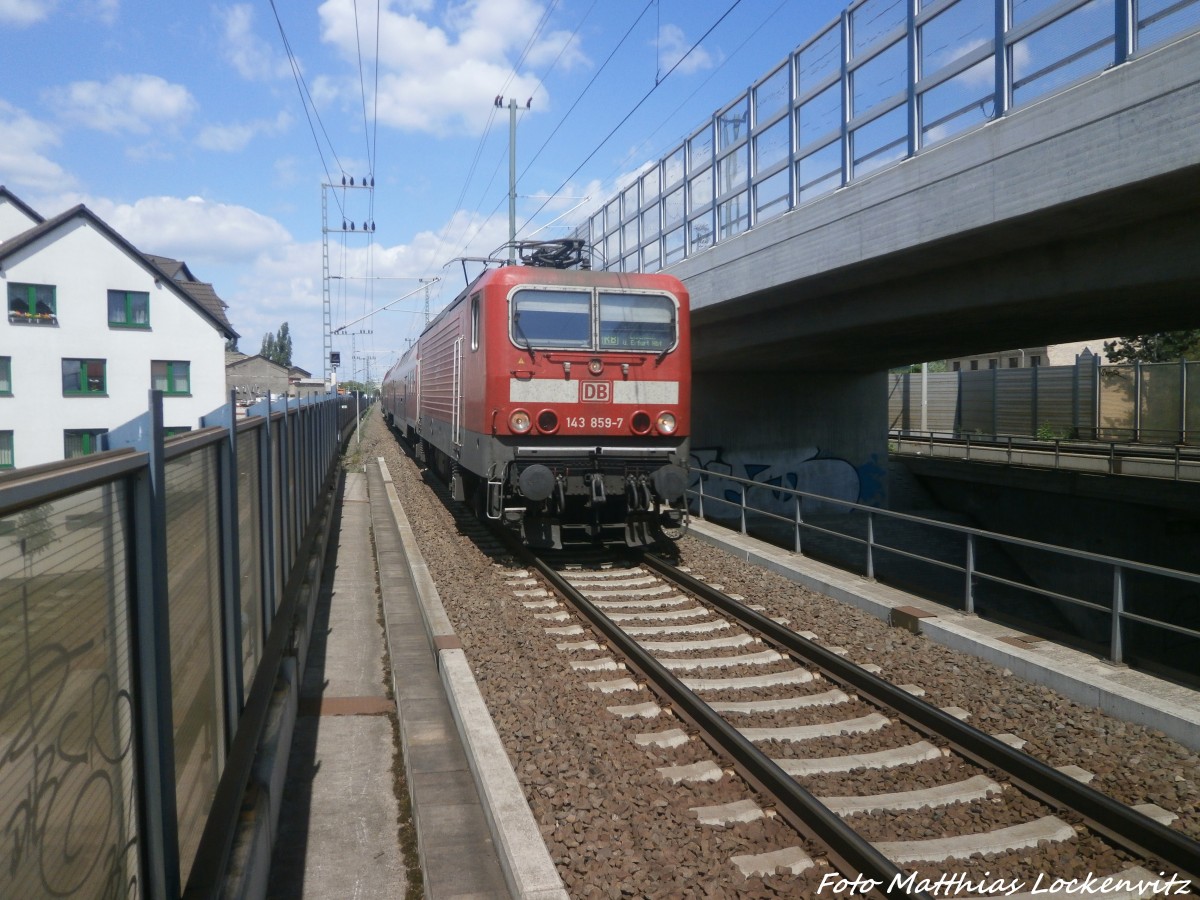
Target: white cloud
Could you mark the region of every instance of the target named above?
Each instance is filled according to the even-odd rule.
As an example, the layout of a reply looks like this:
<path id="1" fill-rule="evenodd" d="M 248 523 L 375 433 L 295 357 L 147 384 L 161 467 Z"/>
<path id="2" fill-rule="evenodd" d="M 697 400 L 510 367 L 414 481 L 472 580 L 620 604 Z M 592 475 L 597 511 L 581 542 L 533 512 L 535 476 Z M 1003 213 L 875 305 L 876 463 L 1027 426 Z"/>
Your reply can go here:
<path id="1" fill-rule="evenodd" d="M 0 99 L 0 134 L 4 134 L 4 140 L 0 142 L 0 182 L 12 188 L 27 188 L 40 191 L 56 191 L 73 186 L 74 178 L 66 173 L 61 166 L 45 155 L 48 150 L 59 145 L 59 136 L 53 126 L 35 119 Z"/>
<path id="2" fill-rule="evenodd" d="M 660 77 L 665 75 L 679 62 L 677 73 L 685 75 L 712 68 L 715 62 L 711 54 L 702 46 L 698 46 L 684 58 L 691 44 L 681 27 L 671 24 L 665 24 L 660 28 L 658 47 Z"/>
<path id="3" fill-rule="evenodd" d="M 114 133 L 123 131 L 144 134 L 155 128 L 171 126 L 187 120 L 197 103 L 185 86 L 168 82 L 159 76 L 144 74 L 115 76 L 107 82 L 82 81 L 47 90 L 46 97 L 64 119 L 98 130 Z"/>
<path id="4" fill-rule="evenodd" d="M 20 26 L 28 26 L 48 18 L 60 5 L 59 0 L 0 0 L 0 22 Z M 108 25 L 113 25 L 119 16 L 120 0 L 73 0 L 73 5 L 70 10 L 73 15 L 95 18 Z"/>
<path id="5" fill-rule="evenodd" d="M 243 123 L 205 126 L 200 132 L 196 140 L 197 145 L 204 149 L 220 152 L 237 152 L 242 150 L 258 135 L 277 135 L 286 131 L 291 125 L 292 118 L 286 111 L 282 111 L 273 119 L 261 119 Z"/>
<path id="6" fill-rule="evenodd" d="M 114 24 L 118 18 L 120 9 L 120 0 L 91 0 L 91 2 L 84 4 L 82 8 L 85 13 L 92 15 L 104 23 L 110 25 Z"/>
<path id="7" fill-rule="evenodd" d="M 238 4 L 215 11 L 223 24 L 224 56 L 244 79 L 261 81 L 292 77 L 291 65 L 285 57 L 274 49 L 276 45 L 260 38 L 254 31 L 254 10 L 249 4 Z"/>
<path id="8" fill-rule="evenodd" d="M 209 201 L 199 197 L 183 198 L 164 196 L 142 198 L 131 204 L 122 204 L 101 200 L 88 204 L 96 213 L 142 251 L 181 258 L 191 263 L 229 264 L 251 262 L 260 254 L 291 239 L 286 229 L 277 221 L 246 207 Z"/>
<path id="9" fill-rule="evenodd" d="M 541 18 L 544 6 L 531 0 L 469 0 L 450 8 L 440 24 L 421 17 L 431 11 L 427 3 L 405 3 L 381 13 L 378 114 L 380 121 L 403 129 L 437 134 L 460 133 L 476 134 L 493 111 L 493 99 L 499 92 L 523 102 L 540 90 L 535 76 L 521 73 L 509 81 L 514 60 L 528 42 L 532 29 Z M 353 0 L 326 0 L 319 8 L 323 40 L 337 48 L 345 59 L 357 69 L 360 51 L 365 72 L 373 65 L 375 45 L 374 16 L 355 20 Z M 531 49 L 525 65 L 548 63 L 566 48 L 560 65 L 578 65 L 584 59 L 564 32 L 542 35 Z M 335 85 L 343 105 L 362 105 L 360 85 L 356 74 Z M 534 100 L 535 109 L 544 108 L 545 94 Z"/>
<path id="10" fill-rule="evenodd" d="M 57 0 L 0 0 L 0 22 L 20 26 L 25 26 L 33 24 L 46 18 L 53 10 L 57 4 Z"/>

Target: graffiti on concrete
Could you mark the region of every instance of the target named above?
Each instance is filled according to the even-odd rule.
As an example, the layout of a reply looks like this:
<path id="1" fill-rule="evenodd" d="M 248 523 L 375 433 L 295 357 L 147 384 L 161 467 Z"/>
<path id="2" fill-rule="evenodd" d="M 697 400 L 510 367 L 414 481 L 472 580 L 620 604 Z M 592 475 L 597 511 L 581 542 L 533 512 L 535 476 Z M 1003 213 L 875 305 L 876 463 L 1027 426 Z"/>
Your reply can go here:
<path id="1" fill-rule="evenodd" d="M 795 496 L 780 488 L 801 491 L 840 501 L 862 502 L 865 482 L 873 494 L 879 491 L 883 472 L 876 462 L 864 467 L 867 480 L 847 460 L 820 456 L 819 447 L 796 448 L 765 461 L 761 453 L 745 454 L 736 451 L 728 452 L 721 446 L 691 448 L 692 488 L 697 490 L 703 476 L 706 515 L 720 518 L 736 515 L 742 496 L 742 484 L 720 477 L 730 476 L 761 483 L 763 488 L 749 487 L 746 499 L 748 506 L 777 515 L 792 517 L 795 511 Z M 813 497 L 803 497 L 801 503 L 801 516 L 807 516 L 819 513 L 847 512 L 847 507 Z"/>

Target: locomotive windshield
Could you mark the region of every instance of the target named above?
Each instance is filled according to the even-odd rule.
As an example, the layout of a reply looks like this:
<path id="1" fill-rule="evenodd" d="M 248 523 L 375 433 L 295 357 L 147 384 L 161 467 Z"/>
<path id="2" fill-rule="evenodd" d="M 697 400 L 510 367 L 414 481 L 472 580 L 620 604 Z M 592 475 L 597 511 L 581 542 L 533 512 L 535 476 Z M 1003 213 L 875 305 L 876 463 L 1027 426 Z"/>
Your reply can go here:
<path id="1" fill-rule="evenodd" d="M 554 348 L 591 348 L 591 292 L 539 290 L 518 292 L 514 297 L 512 306 L 513 334 L 519 344 L 531 347 Z"/>
<path id="2" fill-rule="evenodd" d="M 512 300 L 512 339 L 520 347 L 556 349 L 607 350 L 659 353 L 672 347 L 676 340 L 676 317 L 674 301 L 668 296 L 601 291 L 594 295 L 589 291 L 537 290 L 524 289 L 514 293 Z"/>
<path id="3" fill-rule="evenodd" d="M 599 293 L 599 349 L 644 351 L 658 353 L 673 345 L 675 338 L 674 304 L 668 297 L 660 296 L 608 293 Z"/>

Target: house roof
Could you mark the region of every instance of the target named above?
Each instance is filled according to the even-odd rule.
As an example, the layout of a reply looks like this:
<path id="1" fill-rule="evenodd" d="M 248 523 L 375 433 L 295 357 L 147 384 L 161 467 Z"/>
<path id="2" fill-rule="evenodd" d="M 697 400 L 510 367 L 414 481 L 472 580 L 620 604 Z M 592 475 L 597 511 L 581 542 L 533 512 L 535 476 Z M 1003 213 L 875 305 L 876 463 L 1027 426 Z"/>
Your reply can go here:
<path id="1" fill-rule="evenodd" d="M 197 278 L 193 275 L 185 262 L 168 257 L 146 253 L 145 256 L 161 268 L 177 281 L 182 282 L 198 282 Z"/>
<path id="2" fill-rule="evenodd" d="M 213 315 L 230 327 L 225 311 L 229 307 L 216 293 L 211 283 L 199 281 L 190 270 L 185 262 L 164 256 L 146 253 L 144 256 L 165 272 L 178 284 L 184 288 L 193 298 Z"/>
<path id="3" fill-rule="evenodd" d="M 186 302 L 208 319 L 227 339 L 240 337 L 225 317 L 222 303 L 211 290 L 211 284 L 197 288 L 198 283 L 180 283 L 147 255 L 140 252 L 128 241 L 84 205 L 80 204 L 50 219 L 41 221 L 33 227 L 0 244 L 0 266 L 9 257 L 76 218 L 84 218 L 112 242 L 138 262 L 160 281 L 166 284 Z M 209 288 L 208 295 L 201 287 Z"/>
<path id="4" fill-rule="evenodd" d="M 298 366 L 293 365 L 289 369 L 289 375 L 293 376 L 298 375 L 304 378 L 312 378 L 312 373 Z"/>
<path id="5" fill-rule="evenodd" d="M 230 359 L 227 354 L 226 361 L 226 370 L 228 371 L 248 364 L 257 360 L 268 365 L 279 369 L 282 375 L 287 373 L 287 368 L 259 354 L 250 356 L 241 356 L 241 358 Z"/>
<path id="6" fill-rule="evenodd" d="M 0 184 L 0 199 L 6 200 L 22 211 L 33 221 L 38 224 L 44 222 L 44 217 L 34 210 L 4 186 Z"/>

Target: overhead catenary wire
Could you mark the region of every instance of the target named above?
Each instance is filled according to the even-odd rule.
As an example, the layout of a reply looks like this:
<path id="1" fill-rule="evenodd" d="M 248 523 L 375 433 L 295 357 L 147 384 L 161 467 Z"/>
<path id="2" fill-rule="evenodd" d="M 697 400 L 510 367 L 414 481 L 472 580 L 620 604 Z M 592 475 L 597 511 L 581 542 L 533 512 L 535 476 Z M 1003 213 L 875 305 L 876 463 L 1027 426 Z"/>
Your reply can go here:
<path id="1" fill-rule="evenodd" d="M 318 112 L 304 79 L 298 62 L 292 49 L 274 0 L 269 0 L 300 97 L 318 154 L 328 182 L 333 185 L 333 178 L 330 174 L 328 165 L 313 123 L 315 117 L 339 171 L 344 170 Z M 339 210 L 344 217 L 344 209 L 335 192 L 335 202 L 338 202 Z"/>
<path id="2" fill-rule="evenodd" d="M 358 0 L 353 1 L 358 76 L 362 105 L 364 132 L 368 173 L 374 172 L 374 164 L 370 131 L 365 82 L 363 71 L 363 64 L 361 40 L 361 31 L 358 14 Z M 379 61 L 376 57 L 376 68 Z"/>
<path id="3" fill-rule="evenodd" d="M 556 195 L 563 190 L 578 173 L 603 147 L 646 101 L 696 49 L 740 4 L 743 0 L 735 0 L 716 21 L 672 66 L 637 102 L 597 145 L 552 194 Z M 518 229 L 518 233 L 526 228 L 535 216 L 539 214 L 550 201 L 546 200 Z"/>
<path id="4" fill-rule="evenodd" d="M 521 172 L 521 178 L 526 174 L 554 136 L 565 123 L 591 87 L 608 66 L 612 59 L 629 38 L 633 31 L 649 9 L 658 0 L 648 0 L 646 5 L 633 21 L 593 76 L 538 149 Z M 475 228 L 465 236 L 459 249 L 460 253 L 496 214 L 504 203 L 502 198 L 488 215 L 476 221 Z M 557 63 L 580 29 L 596 5 L 596 0 L 593 2 L 552 64 L 538 81 L 539 88 L 544 82 L 545 78 Z M 483 193 L 486 195 L 504 158 L 501 156 Z"/>
<path id="5" fill-rule="evenodd" d="M 520 67 L 525 61 L 558 5 L 559 0 L 551 0 L 527 40 L 525 45 L 501 86 L 496 97 L 502 97 L 515 78 Z M 468 170 L 463 186 L 455 203 L 452 218 L 463 209 L 463 203 L 474 176 L 496 118 L 498 107 L 492 106 Z M 471 226 L 465 222 L 463 226 L 464 231 L 460 232 L 463 247 L 469 244 L 482 225 L 478 226 L 474 231 L 467 231 Z M 445 237 L 441 237 L 435 250 L 434 258 L 439 257 L 446 242 L 453 246 L 458 246 L 460 237 L 447 241 Z M 488 183 L 489 188 L 495 176 L 494 172 Z M 485 223 L 491 219 L 490 214 L 483 222 Z M 534 93 L 542 83 L 540 79 Z M 562 56 L 562 50 L 555 61 Z"/>
<path id="6" fill-rule="evenodd" d="M 791 0 L 781 0 L 774 10 L 762 19 L 759 23 L 742 41 L 734 50 L 722 59 L 683 101 L 679 103 L 672 112 L 660 118 L 658 126 L 639 143 L 630 149 L 618 164 L 611 169 L 607 177 L 611 178 L 622 170 L 628 161 L 643 151 L 671 120 L 674 116 L 711 83 L 724 67 L 738 55 L 788 4 Z M 678 140 L 686 138 L 691 131 L 677 137 Z M 658 154 L 650 154 L 652 159 Z"/>

